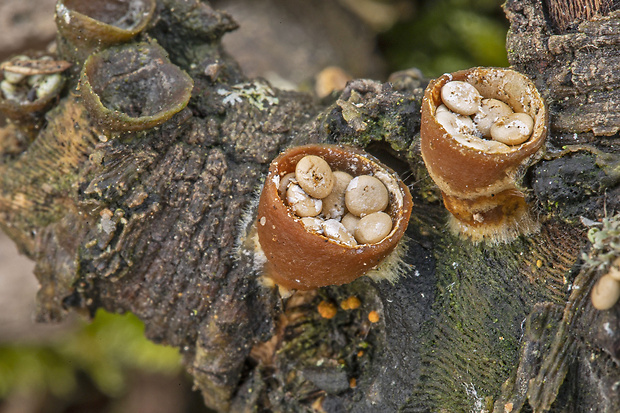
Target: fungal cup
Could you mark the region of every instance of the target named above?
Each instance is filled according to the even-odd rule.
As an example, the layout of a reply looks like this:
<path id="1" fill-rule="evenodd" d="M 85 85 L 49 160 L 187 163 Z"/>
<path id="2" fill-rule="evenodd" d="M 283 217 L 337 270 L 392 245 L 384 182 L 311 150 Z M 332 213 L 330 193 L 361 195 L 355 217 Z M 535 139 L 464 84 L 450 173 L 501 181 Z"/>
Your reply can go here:
<path id="1" fill-rule="evenodd" d="M 58 0 L 56 7 L 56 22 L 60 36 L 57 44 L 63 55 L 71 56 L 76 62 L 83 62 L 89 54 L 97 50 L 128 41 L 144 30 L 154 14 L 156 4 L 156 0 Z"/>
<path id="2" fill-rule="evenodd" d="M 474 241 L 507 242 L 520 235 L 535 232 L 539 226 L 531 214 L 523 192 L 518 189 L 522 175 L 542 146 L 547 135 L 548 115 L 544 101 L 534 85 L 527 77 L 511 69 L 488 68 L 474 68 L 450 74 L 446 74 L 430 82 L 425 92 L 422 107 L 421 140 L 421 153 L 430 175 L 442 192 L 445 206 L 451 214 L 450 225 L 455 232 Z M 481 133 L 458 130 L 444 125 L 439 119 L 444 108 L 437 110 L 443 103 L 441 94 L 443 86 L 452 82 L 464 82 L 474 87 L 481 96 L 483 102 L 487 99 L 496 99 L 508 105 L 514 112 L 527 115 L 532 121 L 531 132 L 522 143 L 510 145 L 494 140 L 483 138 Z"/>
<path id="3" fill-rule="evenodd" d="M 13 121 L 22 124 L 29 124 L 42 120 L 42 115 L 58 100 L 66 80 L 63 72 L 70 66 L 69 62 L 57 60 L 51 55 L 35 52 L 16 56 L 0 64 L 0 111 Z"/>
<path id="4" fill-rule="evenodd" d="M 80 80 L 80 90 L 84 103 L 97 123 L 105 129 L 115 131 L 134 131 L 146 129 L 156 126 L 166 121 L 186 106 L 191 96 L 193 82 L 190 76 L 181 69 L 169 61 L 165 50 L 156 44 L 140 43 L 112 47 L 90 56 L 86 61 L 83 67 Z"/>
<path id="5" fill-rule="evenodd" d="M 344 284 L 352 281 L 379 265 L 397 246 L 406 229 L 413 204 L 408 188 L 395 173 L 366 152 L 352 147 L 329 145 L 307 145 L 290 149 L 280 155 L 271 163 L 259 201 L 256 226 L 259 244 L 266 258 L 265 272 L 277 285 L 290 289 L 307 290 L 323 286 Z M 321 233 L 321 227 L 312 219 L 298 217 L 278 191 L 283 178 L 294 171 L 299 161 L 307 155 L 317 156 L 325 160 L 333 170 L 345 172 L 353 177 L 371 175 L 381 181 L 389 195 L 389 202 L 382 214 L 390 216 L 392 224 L 391 231 L 374 243 L 353 243 L 347 237 L 352 237 L 341 223 L 330 218 L 321 225 L 325 232 L 334 232 L 331 238 Z"/>

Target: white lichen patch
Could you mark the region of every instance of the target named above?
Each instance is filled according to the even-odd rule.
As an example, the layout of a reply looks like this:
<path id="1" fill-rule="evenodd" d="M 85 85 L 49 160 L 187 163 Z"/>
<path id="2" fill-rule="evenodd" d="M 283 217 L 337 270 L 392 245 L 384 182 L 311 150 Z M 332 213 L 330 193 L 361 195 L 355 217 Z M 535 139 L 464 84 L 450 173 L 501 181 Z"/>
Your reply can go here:
<path id="1" fill-rule="evenodd" d="M 616 258 L 620 257 L 620 213 L 612 217 L 605 217 L 600 223 L 589 220 L 586 221 L 582 220 L 583 223 L 588 223 L 591 227 L 588 232 L 588 238 L 592 244 L 589 254 L 583 253 L 583 259 L 588 265 L 600 271 L 604 271 L 609 270 L 611 264 Z"/>
<path id="2" fill-rule="evenodd" d="M 617 303 L 620 298 L 620 215 L 618 214 L 612 217 L 605 217 L 602 221 L 600 227 L 594 226 L 588 232 L 588 237 L 592 245 L 590 252 L 583 255 L 583 259 L 591 268 L 604 273 L 597 281 L 593 287 L 591 293 L 591 299 L 593 307 L 599 310 L 607 310 L 613 307 Z"/>
<path id="3" fill-rule="evenodd" d="M 103 215 L 101 219 L 101 228 L 105 233 L 109 234 L 115 231 L 116 227 L 116 225 L 112 220 L 110 216 L 106 215 Z"/>
<path id="4" fill-rule="evenodd" d="M 101 220 L 99 224 L 100 229 L 107 234 L 113 233 L 116 229 L 116 223 L 113 219 L 114 215 L 110 209 L 106 208 L 100 212 Z"/>
<path id="5" fill-rule="evenodd" d="M 224 96 L 222 103 L 228 105 L 233 106 L 246 100 L 261 111 L 265 109 L 265 105 L 271 106 L 279 104 L 279 99 L 275 96 L 275 92 L 273 90 L 268 84 L 256 81 L 252 82 L 233 85 L 230 90 L 221 88 L 216 91 L 219 95 Z"/>
<path id="6" fill-rule="evenodd" d="M 478 393 L 473 383 L 463 383 L 466 393 L 468 397 L 472 404 L 470 411 L 472 413 L 488 413 L 488 410 L 484 406 L 484 398 L 480 395 Z"/>

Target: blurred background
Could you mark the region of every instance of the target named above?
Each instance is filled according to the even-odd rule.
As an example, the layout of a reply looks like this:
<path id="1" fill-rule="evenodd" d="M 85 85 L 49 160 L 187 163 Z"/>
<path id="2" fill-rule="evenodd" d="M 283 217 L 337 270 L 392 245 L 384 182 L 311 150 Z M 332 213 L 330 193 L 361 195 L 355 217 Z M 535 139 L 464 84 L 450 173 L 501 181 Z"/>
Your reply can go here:
<path id="1" fill-rule="evenodd" d="M 278 87 L 311 91 L 316 90 L 328 67 L 331 81 L 337 85 L 350 78 L 371 78 L 385 81 L 390 73 L 414 67 L 419 69 L 428 77 L 474 66 L 507 66 L 505 38 L 508 27 L 499 0 L 214 0 L 214 7 L 228 10 L 241 25 L 240 29 L 224 37 L 225 48 L 240 62 L 249 77 L 262 76 Z M 131 314 L 121 315 L 100 311 L 92 321 L 72 317 L 61 325 L 34 324 L 35 297 L 38 286 L 33 273 L 33 263 L 18 254 L 12 242 L 0 231 L 0 413 L 45 413 L 100 412 L 111 413 L 206 412 L 199 395 L 191 390 L 191 381 L 183 371 L 178 351 L 151 343 L 144 338 L 142 323 Z M 46 49 L 55 38 L 54 12 L 55 0 L 0 0 L 0 62 L 24 49 Z"/>

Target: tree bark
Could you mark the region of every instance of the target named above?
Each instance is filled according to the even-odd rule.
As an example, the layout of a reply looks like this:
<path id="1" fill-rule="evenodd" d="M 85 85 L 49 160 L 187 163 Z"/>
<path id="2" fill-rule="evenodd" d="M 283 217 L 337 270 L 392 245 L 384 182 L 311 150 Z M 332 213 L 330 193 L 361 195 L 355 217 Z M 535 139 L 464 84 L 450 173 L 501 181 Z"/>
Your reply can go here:
<path id="1" fill-rule="evenodd" d="M 115 312 L 133 311 L 145 324 L 149 339 L 178 348 L 208 407 L 218 411 L 287 411 L 530 412 L 614 412 L 620 404 L 620 304 L 605 312 L 593 309 L 588 294 L 603 271 L 582 258 L 582 253 L 596 254 L 586 235 L 588 227 L 607 217 L 605 229 L 618 222 L 620 166 L 617 140 L 620 127 L 619 14 L 616 3 L 558 23 L 552 8 L 568 2 L 507 1 L 504 7 L 511 24 L 507 45 L 511 64 L 534 80 L 550 107 L 551 129 L 543 156 L 524 173 L 522 185 L 542 225 L 540 232 L 505 245 L 474 244 L 446 230 L 447 213 L 422 161 L 419 149 L 420 104 L 427 81 L 414 70 L 393 74 L 389 83 L 355 79 L 333 100 L 320 102 L 306 94 L 276 90 L 262 80 L 245 78 L 234 61 L 220 47 L 220 37 L 237 26 L 230 16 L 197 0 L 159 0 L 154 20 L 136 40 L 155 40 L 169 53 L 171 61 L 192 76 L 195 85 L 188 106 L 162 125 L 139 132 L 110 132 L 100 128 L 83 105 L 78 84 L 79 64 L 70 69 L 65 94 L 34 128 L 11 122 L 0 130 L 2 149 L 0 169 L 0 226 L 36 264 L 35 274 L 41 285 L 38 297 L 40 321 L 60 320 L 69 310 L 92 315 L 98 307 Z M 254 219 L 256 195 L 271 159 L 288 146 L 313 142 L 348 144 L 364 147 L 402 174 L 412 191 L 414 205 L 397 282 L 391 283 L 363 277 L 350 284 L 281 297 L 276 289 L 266 286 L 244 235 Z M 361 299 L 359 309 L 339 309 L 333 319 L 322 318 L 316 307 L 321 300 L 338 305 L 352 295 Z M 367 318 L 372 310 L 381 316 L 375 324 Z M 619 256 L 615 245 L 604 251 Z"/>

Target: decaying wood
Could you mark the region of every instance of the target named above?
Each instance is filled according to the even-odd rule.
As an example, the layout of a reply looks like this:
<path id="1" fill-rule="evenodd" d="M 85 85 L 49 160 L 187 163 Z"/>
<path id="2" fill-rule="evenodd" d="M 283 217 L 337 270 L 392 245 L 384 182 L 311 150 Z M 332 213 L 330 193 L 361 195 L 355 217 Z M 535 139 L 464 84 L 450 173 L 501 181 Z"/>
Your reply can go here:
<path id="1" fill-rule="evenodd" d="M 196 0 L 160 0 L 155 21 L 140 40 L 154 39 L 169 52 L 171 61 L 192 75 L 195 85 L 189 105 L 161 126 L 141 132 L 110 134 L 95 127 L 80 101 L 75 67 L 66 92 L 38 131 L 9 124 L 0 131 L 2 154 L 0 166 L 0 226 L 36 264 L 35 273 L 40 282 L 39 317 L 43 322 L 62 318 L 68 310 L 93 314 L 96 309 L 135 313 L 144 321 L 149 339 L 178 347 L 208 406 L 221 411 L 377 411 L 612 412 L 620 406 L 620 305 L 602 313 L 593 309 L 587 295 L 600 272 L 584 263 L 580 255 L 589 249 L 586 223 L 620 210 L 620 156 L 616 147 L 620 125 L 620 80 L 618 73 L 620 14 L 612 9 L 573 18 L 569 27 L 547 21 L 541 1 L 508 1 L 504 7 L 511 24 L 508 40 L 510 63 L 534 79 L 550 106 L 552 126 L 545 153 L 524 177 L 523 186 L 543 225 L 540 233 L 501 245 L 473 244 L 446 231 L 446 214 L 419 154 L 419 109 L 426 80 L 415 70 L 394 74 L 388 83 L 357 79 L 331 101 L 319 102 L 304 93 L 278 91 L 261 80 L 246 79 L 220 46 L 220 37 L 237 26 L 230 16 Z M 238 240 L 252 220 L 253 203 L 270 160 L 286 146 L 312 142 L 346 143 L 361 146 L 385 160 L 407 180 L 415 200 L 399 280 L 393 284 L 362 278 L 345 286 L 323 288 L 284 299 L 262 283 L 252 255 Z M 338 305 L 353 294 L 362 301 L 359 309 L 339 310 L 333 319 L 324 319 L 315 309 L 322 300 Z M 377 324 L 367 320 L 371 310 L 381 315 Z"/>
<path id="2" fill-rule="evenodd" d="M 596 17 L 605 15 L 613 8 L 613 0 L 546 0 L 545 3 L 549 11 L 549 18 L 550 22 L 559 33 L 564 33 L 569 26 L 574 23 L 579 23 L 585 20 L 591 20 Z"/>

